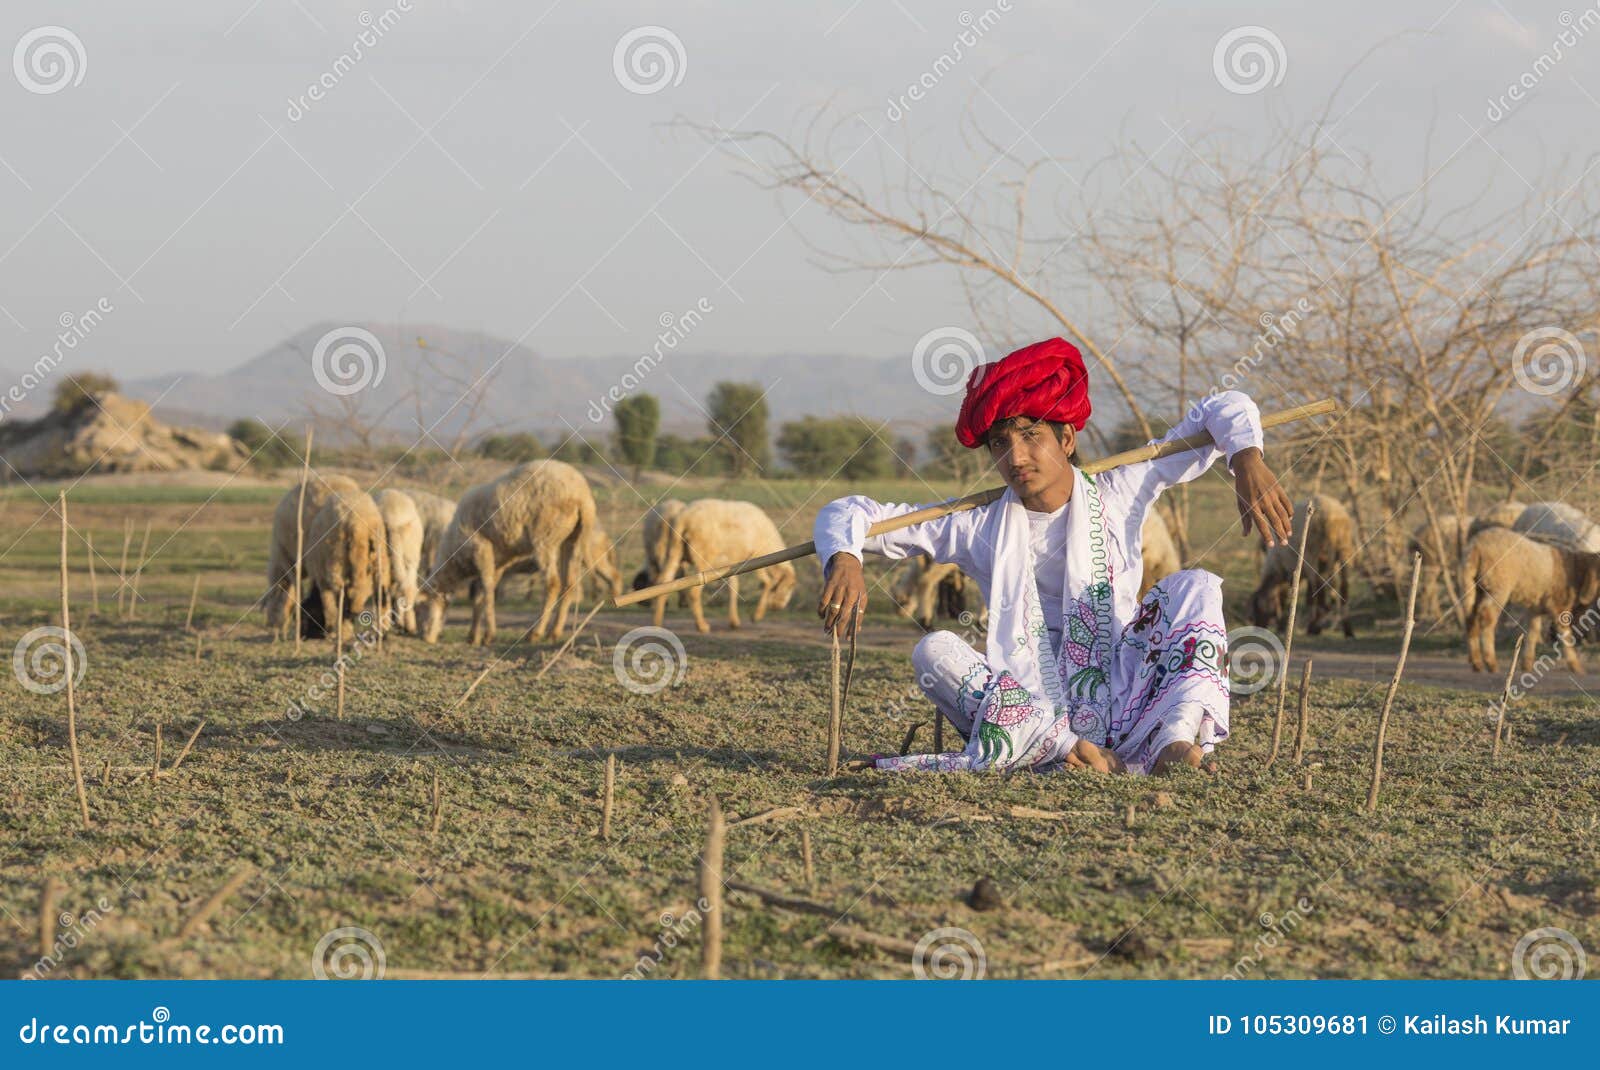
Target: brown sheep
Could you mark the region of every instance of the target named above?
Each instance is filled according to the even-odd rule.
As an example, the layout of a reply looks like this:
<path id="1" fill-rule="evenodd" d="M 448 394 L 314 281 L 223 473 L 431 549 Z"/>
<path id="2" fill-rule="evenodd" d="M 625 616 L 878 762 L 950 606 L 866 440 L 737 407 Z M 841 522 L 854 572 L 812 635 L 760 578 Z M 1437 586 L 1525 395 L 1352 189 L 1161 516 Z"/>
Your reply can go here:
<path id="1" fill-rule="evenodd" d="M 1574 673 L 1582 672 L 1571 627 L 1573 616 L 1585 614 L 1600 596 L 1600 553 L 1575 551 L 1536 541 L 1504 528 L 1492 527 L 1478 533 L 1469 544 L 1463 579 L 1472 604 L 1467 631 L 1468 657 L 1474 671 L 1498 671 L 1493 635 L 1501 612 L 1508 605 L 1526 606 L 1531 612 L 1523 648 L 1522 667 L 1525 672 L 1534 669 L 1535 649 L 1547 617 L 1554 621 L 1567 666 Z"/>
<path id="2" fill-rule="evenodd" d="M 529 635 L 530 642 L 544 639 L 555 616 L 554 638 L 561 638 L 570 605 L 577 595 L 587 549 L 604 544 L 593 495 L 585 478 L 572 466 L 552 459 L 520 465 L 493 482 L 473 487 L 462 496 L 451 524 L 442 537 L 436 566 L 422 584 L 418 616 L 419 627 L 425 641 L 437 642 L 450 595 L 471 583 L 474 614 L 467 642 L 489 644 L 495 636 L 495 590 L 505 569 L 528 558 L 545 581 L 546 595 L 539 620 Z"/>
<path id="3" fill-rule="evenodd" d="M 591 591 L 600 599 L 619 596 L 623 589 L 621 569 L 618 550 L 601 529 L 586 530 L 576 567 L 580 570 L 580 591 L 586 593 Z M 503 570 L 501 581 L 496 593 L 497 603 L 507 599 L 511 575 L 528 575 L 528 597 L 534 597 L 534 583 L 538 570 L 535 559 L 527 558 Z M 558 634 L 565 629 L 567 620 L 558 621 Z"/>
<path id="4" fill-rule="evenodd" d="M 345 619 L 358 619 L 375 593 L 389 589 L 391 578 L 384 519 L 375 500 L 359 490 L 336 492 L 325 501 L 308 523 L 307 572 L 321 598 L 323 620 L 331 635 L 335 627 L 344 630 L 338 611 L 342 594 Z"/>
<path id="5" fill-rule="evenodd" d="M 784 548 L 778 530 L 766 513 L 751 502 L 704 499 L 690 503 L 672 525 L 679 537 L 672 541 L 661 574 L 675 577 L 682 566 L 699 571 L 771 553 Z M 783 562 L 754 572 L 763 585 L 752 619 L 762 621 L 768 607 L 786 608 L 795 590 L 796 574 L 793 562 Z M 702 586 L 689 589 L 690 606 L 699 632 L 711 630 L 703 615 Z M 738 611 L 739 576 L 728 577 L 729 617 L 731 628 L 741 627 Z M 654 599 L 654 624 L 660 627 L 665 614 L 666 596 Z"/>
<path id="6" fill-rule="evenodd" d="M 1408 553 L 1420 554 L 1422 558 L 1419 595 L 1419 609 L 1424 618 L 1435 619 L 1440 615 L 1441 560 L 1455 561 L 1475 534 L 1492 527 L 1510 527 L 1501 521 L 1505 515 L 1504 509 L 1494 509 L 1484 516 L 1466 518 L 1465 524 L 1457 514 L 1446 514 L 1439 518 L 1437 541 L 1432 526 L 1426 520 L 1415 528 L 1408 543 Z M 1440 546 L 1445 557 L 1440 557 Z"/>
<path id="7" fill-rule="evenodd" d="M 1327 495 L 1315 495 L 1309 533 L 1306 529 L 1306 500 L 1295 504 L 1290 545 L 1270 547 L 1263 562 L 1259 584 L 1250 601 L 1251 616 L 1256 626 L 1276 628 L 1287 619 L 1287 602 L 1296 566 L 1296 555 L 1302 532 L 1306 532 L 1305 568 L 1301 581 L 1310 614 L 1307 623 L 1308 635 L 1319 635 L 1325 618 L 1331 611 L 1347 638 L 1355 635 L 1349 615 L 1348 578 L 1353 565 L 1358 540 L 1353 518 L 1341 503 Z"/>
<path id="8" fill-rule="evenodd" d="M 924 628 L 931 628 L 937 612 L 956 617 L 964 610 L 956 607 L 965 603 L 965 591 L 968 578 L 953 564 L 933 562 L 928 556 L 920 554 L 910 557 L 889 591 L 900 616 L 917 622 Z M 987 606 L 980 609 L 980 624 L 987 624 Z"/>
<path id="9" fill-rule="evenodd" d="M 298 541 L 304 554 L 309 554 L 312 544 L 311 536 L 303 532 L 297 541 L 296 520 L 300 512 L 300 485 L 298 481 L 283 496 L 275 509 L 269 551 L 268 576 L 269 587 L 266 597 L 267 623 L 275 639 L 283 638 L 295 618 L 292 609 L 295 598 L 302 597 L 302 592 L 294 592 L 295 557 Z M 360 487 L 350 478 L 340 475 L 323 475 L 313 472 L 307 482 L 303 511 L 304 524 L 308 530 L 311 520 L 333 494 L 341 492 L 360 493 Z M 302 561 L 303 578 L 306 570 Z"/>
<path id="10" fill-rule="evenodd" d="M 670 550 L 671 543 L 677 536 L 671 524 L 687 505 L 683 501 L 676 499 L 663 499 L 645 514 L 642 526 L 645 562 L 633 580 L 632 589 L 637 591 L 674 578 L 661 576 L 661 569 Z M 688 605 L 688 591 L 679 591 L 678 606 L 685 609 Z"/>

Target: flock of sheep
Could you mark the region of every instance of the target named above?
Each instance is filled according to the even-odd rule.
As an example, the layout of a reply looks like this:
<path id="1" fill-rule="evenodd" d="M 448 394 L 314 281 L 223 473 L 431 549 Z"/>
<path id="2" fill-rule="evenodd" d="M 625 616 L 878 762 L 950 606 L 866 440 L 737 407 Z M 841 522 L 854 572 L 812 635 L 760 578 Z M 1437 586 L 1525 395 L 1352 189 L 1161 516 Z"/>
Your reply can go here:
<path id="1" fill-rule="evenodd" d="M 598 597 L 622 593 L 618 551 L 598 522 L 594 496 L 583 474 L 563 461 L 543 460 L 521 465 L 452 502 L 425 491 L 387 489 L 370 496 L 346 476 L 313 474 L 287 491 L 275 510 L 268 574 L 267 617 L 275 637 L 293 627 L 297 596 L 306 633 L 322 635 L 350 620 L 372 619 L 436 643 L 450 599 L 468 590 L 473 612 L 467 642 L 487 645 L 496 637 L 496 605 L 508 576 L 527 573 L 544 587 L 544 604 L 529 639 L 562 638 L 585 579 L 599 587 Z M 1530 611 L 1522 663 L 1529 670 L 1546 623 L 1553 623 L 1569 668 L 1580 672 L 1571 625 L 1600 612 L 1600 527 L 1563 502 L 1503 503 L 1476 517 L 1445 516 L 1414 531 L 1410 546 L 1424 558 L 1420 610 L 1430 618 L 1439 612 L 1440 561 L 1460 556 L 1469 658 L 1474 669 L 1497 671 L 1493 637 L 1498 618 L 1508 606 Z M 1290 545 L 1267 548 L 1248 612 L 1259 627 L 1281 627 L 1286 618 L 1297 553 L 1304 532 L 1308 632 L 1315 635 L 1331 620 L 1351 636 L 1348 583 L 1361 541 L 1350 511 L 1335 498 L 1318 493 L 1296 504 Z M 635 588 L 782 549 L 783 541 L 773 520 L 754 503 L 717 499 L 667 500 L 651 508 L 643 519 L 644 565 L 632 582 Z M 936 615 L 958 616 L 965 610 L 969 581 L 955 567 L 912 557 L 890 589 L 900 614 L 930 628 Z M 1170 534 L 1158 511 L 1152 510 L 1143 528 L 1143 572 L 1140 594 L 1182 565 Z M 788 605 L 796 587 L 796 567 L 787 561 L 750 574 L 761 584 L 752 619 Z M 701 632 L 709 631 L 699 586 L 679 594 Z M 727 580 L 729 626 L 739 628 L 739 578 Z M 662 625 L 668 598 L 654 599 L 653 623 Z M 296 591 L 296 554 L 302 586 Z"/>
<path id="2" fill-rule="evenodd" d="M 1581 672 L 1574 642 L 1573 621 L 1590 622 L 1600 613 L 1600 528 L 1579 510 L 1563 502 L 1522 503 L 1506 500 L 1479 516 L 1445 515 L 1415 528 L 1408 547 L 1423 558 L 1418 604 L 1424 617 L 1436 618 L 1440 611 L 1441 561 L 1459 559 L 1469 661 L 1475 671 L 1498 671 L 1493 638 L 1502 611 L 1515 606 L 1528 612 L 1522 662 L 1524 671 L 1534 668 L 1536 647 L 1549 625 L 1553 625 L 1569 669 Z M 1249 609 L 1256 626 L 1279 627 L 1285 616 L 1300 538 L 1305 534 L 1305 570 L 1310 634 L 1316 634 L 1331 613 L 1347 637 L 1353 634 L 1349 617 L 1348 582 L 1360 541 L 1351 513 L 1337 500 L 1319 493 L 1307 500 L 1314 503 L 1307 532 L 1307 501 L 1296 504 L 1291 544 L 1267 551 Z"/>

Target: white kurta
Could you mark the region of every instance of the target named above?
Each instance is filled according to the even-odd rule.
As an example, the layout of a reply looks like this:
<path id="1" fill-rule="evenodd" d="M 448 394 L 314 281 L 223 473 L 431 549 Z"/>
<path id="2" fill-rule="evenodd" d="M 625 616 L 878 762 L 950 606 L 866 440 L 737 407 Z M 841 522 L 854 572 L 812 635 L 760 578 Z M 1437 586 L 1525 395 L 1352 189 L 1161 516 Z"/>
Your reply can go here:
<path id="1" fill-rule="evenodd" d="M 1013 706 L 986 719 L 985 735 L 995 734 L 979 753 L 975 731 L 968 762 L 913 767 L 980 768 L 1028 759 L 1034 766 L 1056 762 L 1082 733 L 1110 747 L 1141 733 L 1165 711 L 1150 709 L 1150 702 L 1185 699 L 1167 680 L 1152 680 L 1141 664 L 1155 664 L 1166 651 L 1165 635 L 1188 635 L 1184 671 L 1189 671 L 1197 639 L 1212 663 L 1224 651 L 1218 582 L 1187 584 L 1178 597 L 1140 606 L 1142 526 L 1149 508 L 1165 488 L 1198 477 L 1217 460 L 1263 444 L 1258 409 L 1242 392 L 1223 392 L 1196 403 L 1166 439 L 1208 431 L 1214 445 L 1104 472 L 1090 481 L 1079 473 L 1075 495 L 1057 515 L 1026 512 L 1011 492 L 993 503 L 867 539 L 866 530 L 874 523 L 924 506 L 882 503 L 857 495 L 832 501 L 819 512 L 813 535 L 825 569 L 836 552 L 875 553 L 895 560 L 919 553 L 959 567 L 978 584 L 990 609 L 990 637 L 985 659 L 992 672 L 991 706 Z M 1091 605 L 1086 547 L 1092 539 L 1094 565 L 1102 592 Z M 1084 679 L 1098 676 L 1110 690 L 1109 696 L 1095 687 L 1093 704 L 1083 697 Z M 1221 709 L 1211 711 L 1226 735 L 1226 681 L 1221 682 Z M 1191 616 L 1204 612 L 1215 620 L 1169 619 L 1174 606 Z M 1021 590 L 995 591 L 997 573 Z M 1068 616 L 1076 641 L 1063 645 Z M 1019 535 L 1014 520 L 1026 516 L 1026 535 Z M 1035 623 L 1023 630 L 1023 605 Z M 1007 558 L 999 548 L 1009 539 L 1014 547 Z M 1077 561 L 1078 575 L 1066 570 L 1069 557 Z M 1084 649 L 1085 623 L 1095 639 Z M 1213 677 L 1225 677 L 1225 665 L 1214 665 Z M 1019 569 L 1017 553 L 1032 559 Z M 997 620 L 1012 619 L 997 632 Z M 1089 670 L 1069 679 L 1074 668 Z"/>

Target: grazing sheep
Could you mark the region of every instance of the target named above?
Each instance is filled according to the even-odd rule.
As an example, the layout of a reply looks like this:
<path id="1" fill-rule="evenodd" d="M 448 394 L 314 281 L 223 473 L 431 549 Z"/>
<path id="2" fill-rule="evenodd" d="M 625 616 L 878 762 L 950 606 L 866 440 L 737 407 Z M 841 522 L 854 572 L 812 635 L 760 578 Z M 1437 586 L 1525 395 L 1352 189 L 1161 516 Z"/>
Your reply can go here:
<path id="1" fill-rule="evenodd" d="M 1455 514 L 1446 514 L 1439 519 L 1436 541 L 1433 527 L 1425 520 L 1415 528 L 1408 543 L 1408 552 L 1422 555 L 1419 597 L 1419 609 L 1424 617 L 1434 619 L 1440 615 L 1441 560 L 1455 561 L 1473 536 L 1491 527 L 1510 527 L 1509 522 L 1504 522 L 1507 510 L 1497 507 L 1484 516 L 1462 518 Z"/>
<path id="2" fill-rule="evenodd" d="M 775 525 L 763 510 L 749 502 L 702 498 L 688 505 L 672 524 L 679 537 L 672 540 L 661 570 L 662 576 L 676 576 L 681 566 L 697 571 L 738 562 L 785 548 Z M 763 586 L 752 619 L 762 621 L 768 607 L 785 608 L 792 597 L 797 579 L 793 562 L 783 562 L 755 571 Z M 710 630 L 703 613 L 701 586 L 689 589 L 690 606 L 698 630 L 703 633 Z M 740 628 L 738 609 L 739 576 L 727 578 L 730 626 Z M 659 628 L 665 615 L 666 596 L 654 599 L 654 623 Z"/>
<path id="3" fill-rule="evenodd" d="M 1512 500 L 1507 500 L 1496 504 L 1480 515 L 1480 518 L 1486 522 L 1486 526 L 1498 526 L 1514 528 L 1516 521 L 1527 508 L 1526 504 Z"/>
<path id="4" fill-rule="evenodd" d="M 1354 559 L 1358 540 L 1353 518 L 1341 503 L 1327 495 L 1314 495 L 1315 507 L 1305 545 L 1305 569 L 1302 579 L 1310 615 L 1307 624 L 1308 635 L 1319 635 L 1325 617 L 1332 611 L 1347 638 L 1355 634 L 1349 617 L 1348 578 Z M 1251 615 L 1256 626 L 1277 628 L 1287 617 L 1287 602 L 1296 567 L 1296 554 L 1302 533 L 1306 531 L 1306 500 L 1295 504 L 1290 544 L 1268 548 L 1262 567 L 1259 584 L 1250 601 Z M 1330 601 L 1338 604 L 1330 610 Z"/>
<path id="5" fill-rule="evenodd" d="M 683 501 L 676 499 L 664 499 L 651 508 L 644 517 L 642 531 L 646 562 L 633 579 L 632 589 L 637 591 L 674 578 L 662 576 L 661 570 L 669 551 L 672 540 L 677 537 L 672 524 L 686 506 Z M 686 608 L 688 604 L 688 591 L 678 591 L 678 608 Z"/>
<path id="6" fill-rule="evenodd" d="M 424 530 L 423 523 L 413 498 L 405 492 L 386 488 L 375 497 L 385 525 L 392 577 L 389 596 L 395 607 L 396 621 L 405 632 L 412 634 L 416 632 L 416 607 Z"/>
<path id="7" fill-rule="evenodd" d="M 545 581 L 546 595 L 538 623 L 529 634 L 530 640 L 543 640 L 555 615 L 554 639 L 562 636 L 569 607 L 576 596 L 586 554 L 605 543 L 590 486 L 578 470 L 562 461 L 544 460 L 520 465 L 493 482 L 473 487 L 462 496 L 452 522 L 441 538 L 437 563 L 420 587 L 418 623 L 425 641 L 437 642 L 450 596 L 461 587 L 472 584 L 473 617 L 468 643 L 489 644 L 495 635 L 495 591 L 504 570 L 528 558 Z"/>
<path id="8" fill-rule="evenodd" d="M 1142 573 L 1138 596 L 1140 600 L 1156 582 L 1181 569 L 1181 560 L 1165 521 L 1157 510 L 1151 509 L 1147 514 L 1141 530 L 1141 541 Z"/>
<path id="9" fill-rule="evenodd" d="M 303 531 L 297 540 L 297 517 L 300 511 L 300 482 L 288 490 L 275 508 L 269 553 L 268 574 L 269 587 L 266 597 L 267 623 L 275 639 L 283 638 L 294 619 L 292 608 L 296 597 L 303 597 L 303 592 L 294 592 L 295 560 L 298 540 L 304 553 L 308 555 L 313 543 L 311 536 Z M 322 475 L 312 472 L 306 484 L 303 514 L 304 525 L 309 530 L 311 520 L 334 493 L 360 493 L 360 487 L 350 478 L 340 475 Z M 302 575 L 307 571 L 302 563 Z"/>
<path id="10" fill-rule="evenodd" d="M 333 493 L 308 522 L 306 565 L 311 582 L 321 597 L 323 619 L 331 635 L 336 628 L 342 632 L 344 623 L 338 612 L 342 592 L 345 619 L 356 619 L 365 611 L 369 600 L 392 584 L 384 518 L 375 500 L 358 489 Z"/>
<path id="11" fill-rule="evenodd" d="M 616 547 L 599 528 L 586 529 L 576 566 L 580 571 L 580 593 L 592 593 L 600 599 L 619 596 L 623 589 L 620 561 Z M 501 581 L 496 592 L 497 603 L 508 598 L 509 578 L 513 574 L 529 576 L 528 595 L 533 598 L 533 578 L 539 573 L 534 558 L 527 558 L 503 570 Z M 558 634 L 567 627 L 564 619 L 557 623 Z"/>
<path id="12" fill-rule="evenodd" d="M 1536 540 L 1575 550 L 1587 552 L 1600 552 L 1600 528 L 1581 511 L 1563 502 L 1538 502 L 1526 507 L 1511 526 L 1513 530 Z"/>
<path id="13" fill-rule="evenodd" d="M 1493 635 L 1501 612 L 1508 605 L 1526 606 L 1531 612 L 1523 648 L 1522 667 L 1525 672 L 1534 669 L 1534 651 L 1547 618 L 1553 620 L 1568 668 L 1575 673 L 1582 671 L 1573 643 L 1572 618 L 1584 614 L 1600 595 L 1600 554 L 1571 550 L 1534 540 L 1504 527 L 1490 527 L 1474 536 L 1468 548 L 1464 579 L 1472 604 L 1467 630 L 1468 657 L 1474 671 L 1498 671 Z"/>
<path id="14" fill-rule="evenodd" d="M 409 490 L 405 491 L 412 499 L 422 523 L 422 542 L 419 560 L 419 579 L 431 573 L 437 564 L 438 549 L 441 538 L 453 519 L 456 509 L 456 503 L 427 491 Z"/>
<path id="15" fill-rule="evenodd" d="M 965 593 L 968 579 L 955 564 L 933 562 L 927 555 L 919 554 L 907 558 L 900 575 L 889 590 L 900 616 L 917 622 L 924 628 L 931 628 L 936 615 L 958 617 L 965 609 Z M 980 611 L 981 623 L 987 624 L 987 606 Z"/>

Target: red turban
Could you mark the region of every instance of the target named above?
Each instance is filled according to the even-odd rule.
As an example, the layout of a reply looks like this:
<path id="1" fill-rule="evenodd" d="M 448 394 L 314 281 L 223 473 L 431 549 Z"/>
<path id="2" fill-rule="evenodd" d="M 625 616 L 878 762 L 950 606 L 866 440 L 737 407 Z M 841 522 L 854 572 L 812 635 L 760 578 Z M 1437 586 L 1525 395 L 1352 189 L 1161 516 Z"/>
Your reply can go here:
<path id="1" fill-rule="evenodd" d="M 1081 432 L 1091 412 L 1085 364 L 1077 347 L 1060 338 L 1053 338 L 1024 347 L 995 362 L 980 365 L 969 374 L 965 396 L 956 426 L 956 437 L 967 448 L 979 447 L 994 422 L 1016 416 L 1068 423 Z"/>

